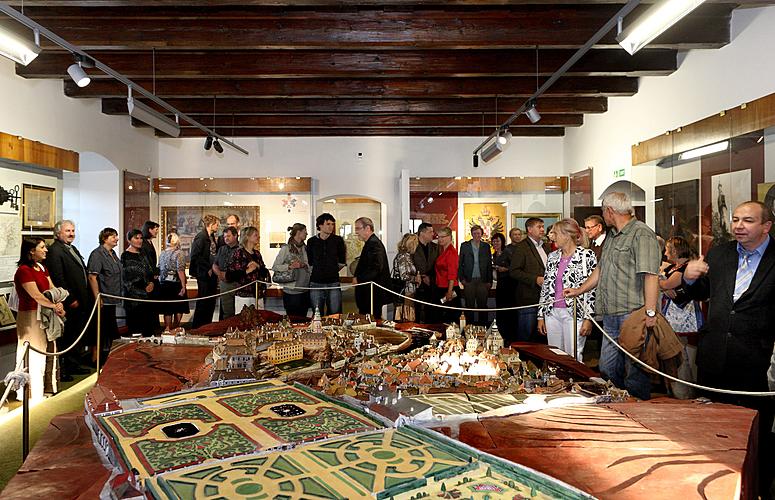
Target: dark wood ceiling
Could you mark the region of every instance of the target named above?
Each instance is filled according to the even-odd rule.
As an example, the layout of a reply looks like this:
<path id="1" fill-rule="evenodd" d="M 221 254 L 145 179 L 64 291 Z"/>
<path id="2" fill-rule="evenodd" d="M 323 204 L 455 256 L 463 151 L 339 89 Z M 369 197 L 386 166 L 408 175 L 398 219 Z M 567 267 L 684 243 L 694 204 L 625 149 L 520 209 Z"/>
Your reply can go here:
<path id="1" fill-rule="evenodd" d="M 547 2 L 536 0 L 380 1 L 205 1 L 192 5 L 177 0 L 87 0 L 81 1 L 25 0 L 23 13 L 188 114 L 226 136 L 341 136 L 364 135 L 438 136 L 485 136 L 501 123 L 624 4 L 616 0 Z M 563 136 L 566 127 L 581 126 L 584 114 L 606 112 L 608 96 L 631 96 L 638 91 L 638 76 L 668 75 L 677 69 L 678 50 L 719 48 L 730 42 L 730 15 L 739 3 L 707 2 L 635 56 L 628 55 L 609 34 L 552 87 L 537 104 L 543 120 L 534 125 L 521 118 L 511 130 L 515 136 Z M 79 89 L 65 74 L 73 56 L 44 40 L 44 52 L 27 67 L 17 66 L 17 73 L 26 78 L 56 78 L 64 81 L 64 95 L 75 98 L 100 98 L 104 114 L 126 115 L 126 87 L 92 68 L 90 85 Z M 202 132 L 184 123 L 181 136 L 200 136 Z M 10 2 L 20 9 L 22 2 Z"/>

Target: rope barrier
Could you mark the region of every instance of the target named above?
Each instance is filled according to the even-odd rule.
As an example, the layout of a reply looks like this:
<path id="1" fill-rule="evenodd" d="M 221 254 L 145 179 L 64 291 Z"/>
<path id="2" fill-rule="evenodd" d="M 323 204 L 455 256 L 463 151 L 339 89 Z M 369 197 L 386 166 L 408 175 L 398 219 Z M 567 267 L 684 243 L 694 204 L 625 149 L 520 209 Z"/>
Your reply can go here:
<path id="1" fill-rule="evenodd" d="M 375 282 L 371 282 L 376 286 L 394 295 L 411 301 L 433 307 L 453 310 L 475 312 L 491 312 L 510 311 L 533 308 L 558 302 L 566 299 L 562 298 L 549 301 L 530 305 L 505 307 L 499 308 L 471 308 L 448 306 L 441 304 L 432 303 L 407 296 L 385 287 Z"/>
<path id="2" fill-rule="evenodd" d="M 585 319 L 591 320 L 595 326 L 599 328 L 603 335 L 623 353 L 638 364 L 649 371 L 672 381 L 686 385 L 693 388 L 705 391 L 732 395 L 745 396 L 766 397 L 775 396 L 775 391 L 746 391 L 715 388 L 698 384 L 675 377 L 665 373 L 647 364 L 632 354 L 619 344 L 617 340 L 612 338 L 596 320 L 585 310 L 584 315 Z"/>

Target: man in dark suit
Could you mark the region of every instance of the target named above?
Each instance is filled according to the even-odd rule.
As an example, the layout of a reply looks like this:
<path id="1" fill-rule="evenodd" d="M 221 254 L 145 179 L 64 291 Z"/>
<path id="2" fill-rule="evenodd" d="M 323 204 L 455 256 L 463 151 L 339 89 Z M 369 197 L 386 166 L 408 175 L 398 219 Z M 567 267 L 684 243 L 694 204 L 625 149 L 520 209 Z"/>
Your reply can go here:
<path id="1" fill-rule="evenodd" d="M 60 350 L 68 348 L 78 337 L 84 328 L 93 304 L 93 300 L 90 296 L 85 262 L 77 248 L 72 244 L 75 238 L 75 227 L 73 222 L 69 220 L 57 221 L 54 228 L 55 240 L 50 247 L 45 262 L 54 285 L 65 289 L 70 293 L 64 303 L 66 318 L 62 339 L 58 346 Z M 65 381 L 72 380 L 72 375 L 89 372 L 79 367 L 78 353 L 84 351 L 85 343 L 83 339 L 78 348 L 63 356 L 61 379 Z"/>
<path id="2" fill-rule="evenodd" d="M 543 242 L 545 231 L 543 219 L 533 217 L 526 220 L 526 227 L 527 237 L 514 246 L 509 272 L 510 277 L 515 281 L 515 306 L 522 306 L 535 304 L 539 302 L 541 287 L 543 283 L 546 263 L 548 255 L 551 251 L 549 244 Z M 515 339 L 503 339 L 507 341 L 526 341 L 539 342 L 543 341 L 537 332 L 537 306 L 517 310 L 517 333 Z"/>
<path id="3" fill-rule="evenodd" d="M 471 229 L 472 239 L 463 243 L 460 248 L 458 271 L 458 279 L 464 287 L 465 306 L 469 308 L 486 309 L 489 290 L 492 286 L 493 273 L 492 262 L 492 252 L 489 244 L 482 241 L 483 229 L 478 225 L 474 225 Z M 486 324 L 489 320 L 487 312 L 479 312 L 475 315 L 468 312 L 467 319 L 478 324 Z"/>
<path id="4" fill-rule="evenodd" d="M 374 233 L 374 225 L 372 220 L 366 217 L 362 217 L 355 220 L 354 229 L 358 237 L 365 243 L 360 256 L 354 275 L 353 284 L 366 283 L 372 281 L 388 288 L 390 284 L 390 271 L 385 246 Z M 371 286 L 360 286 L 355 289 L 356 304 L 360 314 L 366 314 L 371 312 Z M 382 306 L 385 302 L 385 292 L 380 288 L 374 285 L 373 290 L 374 301 L 373 305 L 374 319 L 380 319 Z"/>
<path id="5" fill-rule="evenodd" d="M 748 200 L 733 211 L 731 229 L 736 240 L 716 245 L 708 252 L 707 257 L 689 262 L 683 276 L 692 297 L 699 300 L 710 299 L 707 321 L 700 331 L 697 359 L 698 383 L 709 387 L 747 391 L 768 391 L 767 373 L 775 341 L 775 330 L 772 325 L 772 308 L 775 303 L 775 244 L 768 234 L 773 224 L 773 214 L 763 203 Z M 775 460 L 775 436 L 771 431 L 775 407 L 772 398 L 738 396 L 710 393 L 713 399 L 749 407 L 759 410 L 759 450 L 760 494 L 766 495 L 773 479 L 773 464 Z"/>
<path id="6" fill-rule="evenodd" d="M 198 297 L 210 296 L 217 293 L 217 277 L 212 268 L 215 259 L 217 244 L 215 233 L 218 229 L 219 221 L 216 216 L 208 214 L 203 217 L 204 229 L 196 235 L 191 245 L 189 274 L 197 279 Z M 192 325 L 195 328 L 211 323 L 216 302 L 215 297 L 196 301 Z"/>
<path id="7" fill-rule="evenodd" d="M 418 300 L 429 302 L 433 302 L 434 291 L 436 286 L 435 281 L 435 263 L 439 253 L 439 245 L 433 242 L 434 232 L 433 226 L 429 223 L 424 222 L 419 225 L 417 232 L 418 240 L 418 246 L 412 257 L 418 273 L 421 277 L 421 282 L 417 289 L 415 296 Z M 434 317 L 434 308 L 428 307 L 423 304 L 416 303 L 415 306 L 417 317 L 417 321 L 423 323 L 432 323 L 436 321 Z"/>
<path id="8" fill-rule="evenodd" d="M 584 219 L 584 228 L 589 240 L 590 249 L 592 249 L 595 254 L 597 260 L 599 263 L 601 257 L 603 248 L 606 238 L 606 228 L 602 216 L 598 215 L 590 215 Z"/>

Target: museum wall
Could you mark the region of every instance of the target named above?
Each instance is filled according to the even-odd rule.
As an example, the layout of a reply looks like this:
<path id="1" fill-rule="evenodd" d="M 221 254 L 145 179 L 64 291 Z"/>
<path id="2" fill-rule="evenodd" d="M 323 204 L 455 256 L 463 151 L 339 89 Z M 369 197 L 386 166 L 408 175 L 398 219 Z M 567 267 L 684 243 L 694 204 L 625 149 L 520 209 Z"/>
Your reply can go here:
<path id="1" fill-rule="evenodd" d="M 654 200 L 654 187 L 657 183 L 655 169 L 647 167 L 631 167 L 631 145 L 749 101 L 775 92 L 775 60 L 770 51 L 775 44 L 775 6 L 759 8 L 735 9 L 732 20 L 732 42 L 724 48 L 711 50 L 695 50 L 679 55 L 679 68 L 673 75 L 666 77 L 641 77 L 638 94 L 632 97 L 610 98 L 608 111 L 600 115 L 586 115 L 583 127 L 567 129 L 564 145 L 564 166 L 566 174 L 589 168 L 593 168 L 593 190 L 595 201 L 614 180 L 614 172 L 624 169 L 624 178 L 637 184 L 645 190 L 647 200 Z M 653 222 L 653 204 L 647 203 L 647 222 Z M 775 169 L 770 160 L 765 167 L 769 170 Z"/>
<path id="2" fill-rule="evenodd" d="M 477 138 L 429 138 L 346 137 L 342 138 L 238 138 L 237 143 L 251 152 L 248 157 L 228 148 L 222 155 L 204 151 L 202 139 L 159 140 L 159 174 L 163 177 L 189 177 L 212 176 L 215 171 L 220 177 L 283 176 L 309 176 L 314 179 L 312 197 L 313 206 L 319 199 L 337 195 L 350 195 L 370 197 L 385 204 L 387 212 L 387 237 L 385 242 L 388 249 L 395 249 L 401 232 L 401 212 L 400 173 L 405 168 L 411 176 L 438 177 L 475 175 L 484 176 L 518 175 L 531 176 L 560 175 L 563 169 L 562 160 L 563 138 L 514 138 L 509 147 L 497 160 L 474 169 L 471 163 L 472 152 L 481 139 Z M 359 160 L 358 153 L 364 153 Z"/>
<path id="3" fill-rule="evenodd" d="M 0 94 L 4 96 L 0 116 L 0 131 L 82 153 L 91 150 L 110 160 L 120 171 L 124 169 L 146 174 L 150 169 L 155 172 L 157 161 L 156 139 L 151 129 L 132 128 L 127 117 L 108 116 L 102 113 L 100 99 L 72 99 L 64 96 L 62 80 L 46 80 L 24 79 L 16 75 L 13 62 L 5 58 L 0 58 Z"/>

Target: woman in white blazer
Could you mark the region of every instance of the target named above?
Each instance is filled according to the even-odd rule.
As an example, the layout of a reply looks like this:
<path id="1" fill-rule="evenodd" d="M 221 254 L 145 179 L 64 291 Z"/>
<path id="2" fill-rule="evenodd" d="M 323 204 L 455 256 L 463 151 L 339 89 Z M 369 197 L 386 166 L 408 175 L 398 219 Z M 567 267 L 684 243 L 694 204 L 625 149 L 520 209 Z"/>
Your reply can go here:
<path id="1" fill-rule="evenodd" d="M 550 253 L 548 257 L 540 299 L 541 305 L 538 310 L 538 331 L 547 337 L 548 344 L 558 347 L 573 356 L 573 298 L 563 299 L 562 290 L 568 288 L 576 288 L 585 282 L 596 266 L 597 262 L 594 252 L 583 245 L 585 234 L 574 219 L 566 218 L 555 224 L 553 228 L 558 249 Z M 577 323 L 577 360 L 581 362 L 586 337 L 591 332 L 592 322 L 588 319 L 584 319 L 586 310 L 588 317 L 594 315 L 595 292 L 592 290 L 580 296 L 575 319 Z"/>

